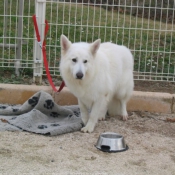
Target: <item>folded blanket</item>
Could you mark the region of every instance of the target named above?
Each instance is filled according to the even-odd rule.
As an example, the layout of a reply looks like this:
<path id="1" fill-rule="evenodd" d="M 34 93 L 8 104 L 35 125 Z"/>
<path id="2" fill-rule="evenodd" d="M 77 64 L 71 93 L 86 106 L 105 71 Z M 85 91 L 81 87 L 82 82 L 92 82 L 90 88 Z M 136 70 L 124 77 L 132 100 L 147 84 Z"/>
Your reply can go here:
<path id="1" fill-rule="evenodd" d="M 22 105 L 0 105 L 0 131 L 10 130 L 11 131 L 20 130 L 27 131 L 39 134 L 52 135 L 57 135 L 71 132 L 78 131 L 83 127 L 83 123 L 80 117 L 80 111 L 78 105 L 66 106 L 60 106 L 55 103 L 51 95 L 43 91 L 40 91 L 35 94 Z"/>

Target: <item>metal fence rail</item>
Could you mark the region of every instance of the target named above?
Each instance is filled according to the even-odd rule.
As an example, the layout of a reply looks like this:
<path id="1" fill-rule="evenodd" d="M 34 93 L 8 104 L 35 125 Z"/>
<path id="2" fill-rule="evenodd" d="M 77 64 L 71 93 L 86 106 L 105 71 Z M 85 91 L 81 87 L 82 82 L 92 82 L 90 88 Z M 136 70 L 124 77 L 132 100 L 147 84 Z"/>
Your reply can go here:
<path id="1" fill-rule="evenodd" d="M 34 76 L 41 76 L 45 73 L 42 62 L 42 55 L 40 51 L 34 35 L 34 30 L 31 17 L 34 13 L 37 14 L 37 18 L 39 25 L 41 34 L 43 37 L 44 20 L 47 19 L 50 25 L 50 29 L 47 38 L 47 55 L 49 63 L 49 68 L 52 75 L 59 75 L 59 70 L 58 68 L 60 56 L 60 35 L 63 33 L 68 36 L 72 42 L 78 42 L 80 41 L 91 42 L 98 38 L 101 38 L 102 42 L 110 41 L 119 44 L 124 45 L 130 48 L 134 56 L 134 80 L 171 81 L 175 81 L 175 16 L 174 12 L 175 8 L 175 4 L 174 0 L 164 1 L 166 0 L 142 0 L 144 1 L 135 0 L 131 1 L 127 0 L 70 0 L 63 1 L 53 0 L 3 0 L 3 4 L 0 5 L 0 22 L 3 26 L 0 30 L 0 67 L 16 68 L 17 71 L 19 67 L 34 70 Z M 19 51 L 22 56 L 18 56 Z"/>

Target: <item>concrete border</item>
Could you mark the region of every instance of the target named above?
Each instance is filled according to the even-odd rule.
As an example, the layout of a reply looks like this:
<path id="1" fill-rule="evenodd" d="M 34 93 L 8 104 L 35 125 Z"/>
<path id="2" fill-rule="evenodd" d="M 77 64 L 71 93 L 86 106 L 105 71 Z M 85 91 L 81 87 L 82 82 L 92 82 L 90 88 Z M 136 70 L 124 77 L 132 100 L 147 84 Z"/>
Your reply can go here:
<path id="1" fill-rule="evenodd" d="M 53 91 L 50 86 L 46 86 L 26 85 L 2 84 L 0 84 L 0 103 L 3 104 L 7 103 L 10 104 L 23 104 L 29 98 L 37 92 L 41 90 L 45 91 L 51 94 L 53 97 L 56 103 L 60 105 L 73 105 L 77 104 L 77 100 L 75 96 L 71 94 L 68 88 L 66 87 L 58 94 L 54 92 Z M 128 103 L 128 111 L 144 111 L 162 113 L 174 113 L 175 111 L 175 94 L 163 93 L 148 92 L 134 91 L 132 97 Z"/>

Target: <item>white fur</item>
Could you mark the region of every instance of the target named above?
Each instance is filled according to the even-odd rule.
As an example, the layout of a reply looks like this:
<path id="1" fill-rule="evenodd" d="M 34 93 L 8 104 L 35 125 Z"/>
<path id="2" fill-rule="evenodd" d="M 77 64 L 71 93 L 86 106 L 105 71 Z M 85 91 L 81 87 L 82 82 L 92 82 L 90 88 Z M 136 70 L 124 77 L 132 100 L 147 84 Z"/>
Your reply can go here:
<path id="1" fill-rule="evenodd" d="M 67 86 L 70 90 L 78 99 L 81 115 L 83 121 L 85 125 L 82 129 L 83 132 L 92 132 L 98 120 L 102 120 L 105 119 L 106 112 L 108 111 L 109 115 L 121 115 L 125 121 L 128 116 L 126 109 L 126 104 L 132 94 L 134 84 L 133 79 L 133 58 L 131 52 L 124 46 L 120 46 L 115 44 L 109 43 L 101 43 L 100 38 L 91 44 L 81 42 L 72 44 L 65 35 L 61 35 L 61 59 L 60 68 L 61 74 Z M 77 80 L 77 77 L 82 78 Z"/>

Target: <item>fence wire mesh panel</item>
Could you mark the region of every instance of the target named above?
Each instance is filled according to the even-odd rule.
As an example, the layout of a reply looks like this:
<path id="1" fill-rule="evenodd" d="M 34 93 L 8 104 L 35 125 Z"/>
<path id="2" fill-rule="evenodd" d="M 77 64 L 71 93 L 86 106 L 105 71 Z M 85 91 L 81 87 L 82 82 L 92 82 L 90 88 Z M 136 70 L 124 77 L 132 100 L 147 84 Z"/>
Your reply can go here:
<path id="1" fill-rule="evenodd" d="M 34 12 L 35 9 L 34 6 L 35 3 L 29 0 L 2 0 L 0 4 L 0 26 L 1 24 L 0 31 L 0 65 L 1 69 L 6 69 L 6 70 L 15 68 L 16 74 L 20 75 L 19 68 L 20 68 L 21 73 L 25 70 L 34 71 L 32 70 L 33 64 L 33 39 L 34 41 L 33 29 L 32 25 L 31 16 Z M 27 71 L 26 74 L 28 73 Z"/>
<path id="2" fill-rule="evenodd" d="M 92 42 L 100 37 L 103 42 L 111 42 L 126 46 L 131 49 L 134 57 L 134 76 L 135 80 L 171 81 L 175 81 L 175 17 L 174 11 L 175 9 L 175 4 L 174 0 L 121 0 L 37 0 L 3 0 L 0 4 L 0 22 L 1 26 L 0 31 L 0 67 L 6 69 L 15 68 L 17 74 L 19 74 L 18 68 L 22 71 L 33 72 L 33 70 L 37 69 L 37 64 L 33 64 L 36 47 L 34 47 L 34 41 L 36 41 L 34 34 L 34 28 L 32 20 L 32 15 L 36 13 L 42 16 L 43 14 L 38 13 L 35 11 L 37 3 L 46 3 L 45 19 L 49 22 L 50 29 L 47 35 L 47 56 L 49 64 L 49 68 L 52 76 L 59 76 L 60 46 L 60 35 L 64 34 L 73 42 L 77 42 L 81 41 L 86 42 Z M 44 26 L 42 22 L 39 26 Z M 42 73 L 45 74 L 44 68 Z"/>
<path id="3" fill-rule="evenodd" d="M 98 38 L 101 38 L 102 42 L 111 42 L 126 46 L 130 48 L 134 56 L 134 63 L 135 80 L 175 81 L 175 34 L 174 27 L 175 16 L 174 14 L 175 4 L 174 0 L 143 0 L 141 1 L 137 0 L 133 1 L 125 0 L 79 0 L 53 1 L 47 0 L 46 11 L 46 18 L 50 24 L 50 31 L 47 40 L 48 45 L 47 46 L 50 64 L 50 68 L 53 74 L 57 74 L 60 55 L 60 43 L 59 38 L 62 33 L 66 35 L 73 42 L 77 42 L 82 41 L 87 42 L 91 42 Z"/>

